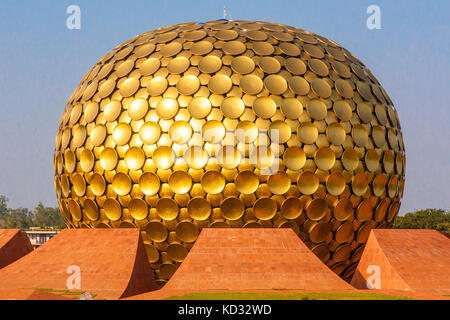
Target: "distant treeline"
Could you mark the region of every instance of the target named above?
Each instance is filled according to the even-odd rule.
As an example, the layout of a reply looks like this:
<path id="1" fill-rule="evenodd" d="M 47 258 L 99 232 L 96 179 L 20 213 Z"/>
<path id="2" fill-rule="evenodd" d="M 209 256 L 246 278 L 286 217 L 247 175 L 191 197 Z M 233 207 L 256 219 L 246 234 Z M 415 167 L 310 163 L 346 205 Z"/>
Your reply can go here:
<path id="1" fill-rule="evenodd" d="M 14 209 L 8 207 L 8 199 L 4 196 L 0 196 L 0 229 L 11 229 L 15 228 L 24 230 L 33 227 L 51 227 L 49 226 L 65 228 L 65 224 L 58 208 L 46 207 L 40 202 L 32 211 L 26 208 L 18 208 Z"/>
<path id="2" fill-rule="evenodd" d="M 426 209 L 422 210 L 418 210 L 411 213 L 407 213 L 403 216 L 398 216 L 395 221 L 393 228 L 400 229 L 432 229 L 437 230 L 450 236 L 450 211 L 442 209 Z"/>

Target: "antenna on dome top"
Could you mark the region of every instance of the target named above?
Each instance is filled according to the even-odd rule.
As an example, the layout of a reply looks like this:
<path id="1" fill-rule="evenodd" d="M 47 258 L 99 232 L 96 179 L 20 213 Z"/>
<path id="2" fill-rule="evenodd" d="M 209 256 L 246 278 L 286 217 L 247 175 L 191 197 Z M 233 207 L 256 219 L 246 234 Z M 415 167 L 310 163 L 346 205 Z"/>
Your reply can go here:
<path id="1" fill-rule="evenodd" d="M 232 21 L 232 18 L 230 14 L 228 13 L 227 13 L 225 5 L 223 8 L 223 19 L 226 20 Z"/>

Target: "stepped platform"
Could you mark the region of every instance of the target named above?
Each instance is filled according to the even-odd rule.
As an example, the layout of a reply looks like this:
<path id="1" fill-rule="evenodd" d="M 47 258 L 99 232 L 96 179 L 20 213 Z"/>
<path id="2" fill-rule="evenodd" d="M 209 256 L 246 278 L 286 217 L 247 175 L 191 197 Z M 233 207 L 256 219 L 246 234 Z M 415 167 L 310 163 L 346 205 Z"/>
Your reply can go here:
<path id="1" fill-rule="evenodd" d="M 450 239 L 439 232 L 434 230 L 382 229 L 373 229 L 371 233 L 351 283 L 355 288 L 364 289 L 377 285 L 373 280 L 374 271 L 372 266 L 378 266 L 380 278 L 379 286 L 381 290 L 397 290 L 421 292 L 436 295 L 450 295 Z"/>
<path id="2" fill-rule="evenodd" d="M 0 229 L 0 269 L 12 263 L 33 251 L 33 248 L 28 237 L 26 233 L 21 231 L 20 229 Z"/>
<path id="3" fill-rule="evenodd" d="M 139 229 L 66 229 L 38 248 L 24 257 L 0 270 L 0 290 L 25 289 L 71 290 L 77 292 L 88 292 L 101 299 L 118 299 L 157 289 L 151 268 L 148 262 Z"/>

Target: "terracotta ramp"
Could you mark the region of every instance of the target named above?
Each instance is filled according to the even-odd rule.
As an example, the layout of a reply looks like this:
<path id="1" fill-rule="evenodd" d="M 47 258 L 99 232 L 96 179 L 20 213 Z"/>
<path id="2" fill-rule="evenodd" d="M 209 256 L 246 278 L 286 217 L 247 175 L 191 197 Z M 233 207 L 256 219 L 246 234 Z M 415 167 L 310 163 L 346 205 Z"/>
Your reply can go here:
<path id="1" fill-rule="evenodd" d="M 439 232 L 434 230 L 423 230 L 375 229 L 372 230 L 359 263 L 351 284 L 357 288 L 364 289 L 377 286 L 376 273 L 379 273 L 379 285 L 381 290 L 402 290 L 422 292 L 427 292 L 431 294 L 446 295 L 450 294 L 450 239 Z"/>
<path id="2" fill-rule="evenodd" d="M 0 229 L 0 269 L 21 258 L 32 251 L 33 251 L 33 248 L 26 233 L 21 231 L 20 229 Z"/>
<path id="3" fill-rule="evenodd" d="M 150 266 L 148 262 L 143 243 L 138 229 L 70 229 L 64 230 L 40 247 L 21 259 L 0 270 L 0 289 L 42 289 L 65 290 L 70 289 L 76 292 L 90 292 L 98 298 L 111 299 L 117 299 L 155 290 L 156 286 Z M 77 279 L 81 280 L 78 287 Z"/>
<path id="4" fill-rule="evenodd" d="M 165 286 L 163 290 L 188 290 L 192 292 L 209 290 L 232 291 L 265 290 L 352 290 L 353 288 L 340 278 L 318 259 L 291 229 L 203 229 L 199 237 L 188 255 L 180 267 Z"/>

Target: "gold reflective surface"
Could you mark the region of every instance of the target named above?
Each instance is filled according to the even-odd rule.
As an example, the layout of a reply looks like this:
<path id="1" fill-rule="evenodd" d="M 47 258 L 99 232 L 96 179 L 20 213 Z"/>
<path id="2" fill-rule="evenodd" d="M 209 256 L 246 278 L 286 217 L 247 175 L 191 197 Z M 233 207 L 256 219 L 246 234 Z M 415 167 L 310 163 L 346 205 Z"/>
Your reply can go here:
<path id="1" fill-rule="evenodd" d="M 205 24 L 189 23 L 149 31 L 119 46 L 97 63 L 70 97 L 60 121 L 55 146 L 55 188 L 68 228 L 95 227 L 136 227 L 141 229 L 147 255 L 159 284 L 168 280 L 186 256 L 202 228 L 247 227 L 292 228 L 322 261 L 344 278 L 351 278 L 363 246 L 372 228 L 391 226 L 398 212 L 405 182 L 405 153 L 398 116 L 388 95 L 366 66 L 338 44 L 308 31 L 279 24 L 248 21 L 212 21 Z"/>

